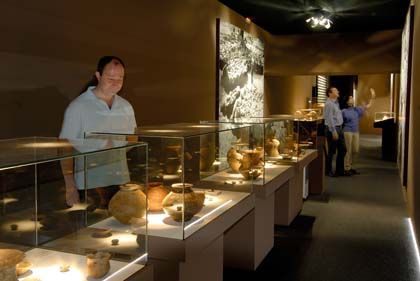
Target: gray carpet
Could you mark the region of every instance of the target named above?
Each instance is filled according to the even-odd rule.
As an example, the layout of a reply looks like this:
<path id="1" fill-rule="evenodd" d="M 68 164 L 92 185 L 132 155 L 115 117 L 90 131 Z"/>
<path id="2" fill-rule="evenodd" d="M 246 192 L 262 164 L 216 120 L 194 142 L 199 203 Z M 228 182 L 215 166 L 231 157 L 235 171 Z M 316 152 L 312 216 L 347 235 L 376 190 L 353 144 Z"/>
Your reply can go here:
<path id="1" fill-rule="evenodd" d="M 420 280 L 419 267 L 414 251 L 408 225 L 406 208 L 395 163 L 380 160 L 380 139 L 373 136 L 362 136 L 361 141 L 361 152 L 355 168 L 362 173 L 351 177 L 327 178 L 327 194 L 310 198 L 305 201 L 302 212 L 289 227 L 276 227 L 275 246 L 255 273 L 226 268 L 223 280 L 286 280 L 319 281 L 401 281 Z"/>

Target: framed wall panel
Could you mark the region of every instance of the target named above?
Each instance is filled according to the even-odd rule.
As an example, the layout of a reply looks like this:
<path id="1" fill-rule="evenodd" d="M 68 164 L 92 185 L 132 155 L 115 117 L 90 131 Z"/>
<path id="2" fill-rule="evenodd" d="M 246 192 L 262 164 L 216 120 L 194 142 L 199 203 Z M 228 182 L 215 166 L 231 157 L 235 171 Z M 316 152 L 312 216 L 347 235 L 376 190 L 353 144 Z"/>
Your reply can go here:
<path id="1" fill-rule="evenodd" d="M 217 78 L 216 87 L 217 91 L 216 104 L 216 115 L 219 120 L 224 121 L 234 121 L 249 117 L 262 117 L 264 114 L 264 44 L 262 40 L 229 23 L 218 20 L 217 21 L 217 48 L 217 52 L 216 56 L 217 64 Z"/>
<path id="2" fill-rule="evenodd" d="M 412 60 L 413 25 L 414 23 L 414 6 L 411 6 L 407 14 L 406 20 L 402 35 L 401 65 L 400 84 L 400 93 L 398 119 L 398 146 L 397 163 L 400 170 L 400 175 L 403 187 L 407 185 L 407 176 L 408 154 L 409 125 L 410 115 L 411 78 Z"/>

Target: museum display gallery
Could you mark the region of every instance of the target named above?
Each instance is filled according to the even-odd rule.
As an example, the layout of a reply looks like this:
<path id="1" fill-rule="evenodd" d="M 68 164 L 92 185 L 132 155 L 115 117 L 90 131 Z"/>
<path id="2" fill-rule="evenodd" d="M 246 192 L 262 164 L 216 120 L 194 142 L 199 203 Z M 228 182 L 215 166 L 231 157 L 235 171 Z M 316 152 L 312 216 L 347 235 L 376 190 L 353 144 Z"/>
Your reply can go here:
<path id="1" fill-rule="evenodd" d="M 118 22 L 114 24 L 82 7 L 89 4 L 78 1 L 74 6 L 29 3 L 21 12 L 13 3 L 3 4 L 6 17 L 17 15 L 26 17 L 23 25 L 8 23 L 5 28 L 11 35 L 0 56 L 11 69 L 1 75 L 4 79 L 2 119 L 11 123 L 1 128 L 0 153 L 0 281 L 75 281 L 80 280 L 209 281 L 224 280 L 224 267 L 255 272 L 275 246 L 275 227 L 289 228 L 299 215 L 310 196 L 325 196 L 327 187 L 325 164 L 328 147 L 326 129 L 326 92 L 331 85 L 341 89 L 343 97 L 352 96 L 361 104 L 366 98 L 366 89 L 375 88 L 378 96 L 369 116 L 360 125 L 362 133 L 382 135 L 382 159 L 397 162 L 414 213 L 417 201 L 409 190 L 419 181 L 412 173 L 415 162 L 408 152 L 418 149 L 412 144 L 420 137 L 410 130 L 410 122 L 419 114 L 410 110 L 410 103 L 420 102 L 413 94 L 419 88 L 410 77 L 419 66 L 414 61 L 414 6 L 400 4 L 404 17 L 397 32 L 379 27 L 348 34 L 333 11 L 322 7 L 307 9 L 300 17 L 301 25 L 273 28 L 272 18 L 266 22 L 247 11 L 253 1 L 247 0 L 238 8 L 233 1 L 206 0 L 182 4 L 165 2 L 160 4 L 129 2 L 117 7 L 101 4 L 105 18 L 115 16 Z M 81 131 L 82 137 L 58 137 L 69 115 L 72 100 L 88 97 L 103 103 L 104 109 L 90 108 L 73 119 L 84 128 L 89 127 L 83 117 L 97 113 L 99 123 L 108 118 L 123 118 L 117 109 L 121 107 L 125 113 L 132 107 L 136 120 L 132 131 L 119 129 L 133 121 L 120 121 Z M 330 47 L 316 45 L 323 41 L 342 47 L 345 40 L 358 41 L 355 45 L 341 48 L 349 57 L 366 48 L 372 62 L 360 63 L 360 59 L 344 59 Z M 107 78 L 116 89 L 110 103 L 99 94 Z M 98 84 L 80 95 L 76 94 L 92 73 Z M 95 60 L 103 55 L 114 53 L 125 60 L 113 57 L 94 71 Z M 113 77 L 118 69 L 124 72 L 117 78 Z M 266 1 L 272 10 L 275 1 Z M 298 1 L 301 8 L 308 1 Z M 74 50 L 75 45 L 88 47 Z"/>

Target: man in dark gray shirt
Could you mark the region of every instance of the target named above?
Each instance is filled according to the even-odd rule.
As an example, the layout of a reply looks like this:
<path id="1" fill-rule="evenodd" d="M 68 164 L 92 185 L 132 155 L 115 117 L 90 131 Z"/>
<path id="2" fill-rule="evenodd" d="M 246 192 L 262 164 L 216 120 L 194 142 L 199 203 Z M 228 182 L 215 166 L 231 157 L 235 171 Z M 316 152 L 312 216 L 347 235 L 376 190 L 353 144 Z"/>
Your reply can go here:
<path id="1" fill-rule="evenodd" d="M 346 153 L 346 149 L 343 131 L 342 130 L 343 119 L 342 114 L 337 99 L 339 96 L 339 92 L 336 87 L 329 87 L 327 93 L 328 98 L 325 103 L 324 110 L 324 116 L 326 128 L 326 134 L 328 145 L 328 152 L 326 162 L 326 175 L 331 176 L 338 176 L 351 175 L 345 173 L 344 168 L 344 157 Z M 332 168 L 332 159 L 337 149 L 336 166 L 336 171 L 337 172 L 333 173 Z"/>

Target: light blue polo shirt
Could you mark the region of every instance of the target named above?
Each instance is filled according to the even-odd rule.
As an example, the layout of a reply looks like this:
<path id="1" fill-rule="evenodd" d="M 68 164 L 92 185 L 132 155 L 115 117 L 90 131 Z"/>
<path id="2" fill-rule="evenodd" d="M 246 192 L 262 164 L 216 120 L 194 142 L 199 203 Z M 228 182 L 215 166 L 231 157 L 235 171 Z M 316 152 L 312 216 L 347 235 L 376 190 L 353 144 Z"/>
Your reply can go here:
<path id="1" fill-rule="evenodd" d="M 129 102 L 116 94 L 111 108 L 102 100 L 97 97 L 92 90 L 96 87 L 89 87 L 87 91 L 82 94 L 70 103 L 65 112 L 62 128 L 60 134 L 60 138 L 67 139 L 79 139 L 84 138 L 85 134 L 91 132 L 114 133 L 124 133 L 129 134 L 134 133 L 136 127 L 137 127 L 133 108 Z M 107 151 L 92 155 L 86 156 L 87 166 L 87 188 L 92 188 L 123 184 L 130 180 L 127 163 L 125 148 L 118 150 Z M 75 179 L 78 189 L 84 189 L 84 157 L 77 157 L 75 164 Z M 104 141 L 99 149 L 105 148 L 107 141 Z"/>

